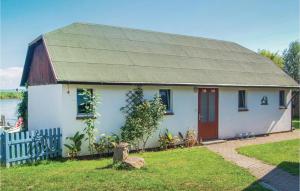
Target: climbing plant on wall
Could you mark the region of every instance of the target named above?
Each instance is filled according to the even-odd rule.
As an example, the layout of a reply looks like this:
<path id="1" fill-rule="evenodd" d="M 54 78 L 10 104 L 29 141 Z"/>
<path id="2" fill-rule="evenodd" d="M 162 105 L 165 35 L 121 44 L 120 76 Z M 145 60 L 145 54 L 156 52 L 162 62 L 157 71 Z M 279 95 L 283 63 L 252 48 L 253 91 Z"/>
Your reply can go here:
<path id="1" fill-rule="evenodd" d="M 84 101 L 83 106 L 84 104 L 86 116 L 84 119 L 85 126 L 84 131 L 86 135 L 86 139 L 84 140 L 88 141 L 88 148 L 90 152 L 90 154 L 94 154 L 94 142 L 96 141 L 96 137 L 95 135 L 96 133 L 95 122 L 98 116 L 99 118 L 100 116 L 100 115 L 96 110 L 97 105 L 100 103 L 99 99 L 99 95 L 95 94 L 87 89 L 83 89 L 82 93 Z"/>
<path id="2" fill-rule="evenodd" d="M 125 124 L 121 128 L 121 140 L 127 142 L 137 148 L 139 144 L 139 140 L 137 139 L 141 136 L 141 132 L 139 128 L 135 125 L 136 121 L 133 116 L 139 104 L 143 102 L 144 97 L 142 88 L 138 87 L 126 93 L 126 104 L 125 106 L 121 108 L 121 110 L 124 114 L 126 118 Z"/>
<path id="3" fill-rule="evenodd" d="M 153 100 L 145 100 L 143 96 L 143 90 L 139 87 L 131 91 L 126 94 L 128 99 L 126 99 L 127 105 L 121 108 L 125 115 L 126 119 L 125 123 L 123 127 L 121 127 L 121 136 L 122 140 L 127 142 L 133 145 L 136 149 L 140 149 L 139 148 L 140 143 L 142 143 L 142 150 L 144 150 L 146 146 L 148 140 L 155 130 L 157 130 L 159 123 L 163 118 L 166 111 L 166 107 L 162 103 L 160 97 L 156 95 L 154 96 Z"/>

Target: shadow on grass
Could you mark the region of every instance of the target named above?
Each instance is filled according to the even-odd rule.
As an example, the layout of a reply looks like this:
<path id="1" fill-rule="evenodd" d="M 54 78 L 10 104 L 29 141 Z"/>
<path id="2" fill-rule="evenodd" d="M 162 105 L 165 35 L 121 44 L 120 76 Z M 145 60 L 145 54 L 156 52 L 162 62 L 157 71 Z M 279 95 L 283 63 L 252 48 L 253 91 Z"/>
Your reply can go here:
<path id="1" fill-rule="evenodd" d="M 261 190 L 263 189 L 259 189 L 258 184 L 262 185 L 270 190 L 273 188 L 277 190 L 282 190 L 297 191 L 300 189 L 299 186 L 300 183 L 299 178 L 299 163 L 295 162 L 290 162 L 284 161 L 278 165 L 271 171 L 260 179 L 254 182 L 246 188 L 243 190 L 247 191 L 256 190 Z"/>
<path id="2" fill-rule="evenodd" d="M 123 163 L 118 163 L 114 164 L 110 164 L 103 167 L 99 167 L 95 169 L 98 170 L 110 169 L 121 170 L 127 171 L 136 170 L 133 168 L 128 166 Z"/>
<path id="3" fill-rule="evenodd" d="M 259 182 L 261 181 L 256 181 L 254 182 L 247 187 L 248 188 L 243 189 L 243 191 L 265 191 L 270 190 L 266 188 Z"/>
<path id="4" fill-rule="evenodd" d="M 126 171 L 137 170 L 146 170 L 147 168 L 145 166 L 139 169 L 129 166 L 123 162 L 118 162 L 110 164 L 109 164 L 105 166 L 96 168 L 96 170 L 102 170 L 109 169 L 122 170 Z"/>
<path id="5" fill-rule="evenodd" d="M 113 169 L 113 164 L 111 164 L 101 167 L 97 167 L 96 170 L 102 170 L 109 169 Z"/>
<path id="6" fill-rule="evenodd" d="M 277 167 L 283 169 L 281 170 L 285 170 L 285 171 L 290 173 L 290 174 L 299 176 L 299 171 L 300 163 L 296 162 L 292 162 L 284 161 L 285 162 L 281 162 Z"/>

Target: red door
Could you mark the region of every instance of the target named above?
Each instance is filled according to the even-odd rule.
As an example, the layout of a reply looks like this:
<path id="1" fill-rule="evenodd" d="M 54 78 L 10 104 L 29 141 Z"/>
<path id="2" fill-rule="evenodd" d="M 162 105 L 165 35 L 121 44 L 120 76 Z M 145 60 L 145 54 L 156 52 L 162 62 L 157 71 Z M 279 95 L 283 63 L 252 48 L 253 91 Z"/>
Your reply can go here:
<path id="1" fill-rule="evenodd" d="M 200 141 L 203 140 L 217 139 L 218 137 L 218 89 L 214 88 L 200 88 L 198 94 L 198 136 Z"/>

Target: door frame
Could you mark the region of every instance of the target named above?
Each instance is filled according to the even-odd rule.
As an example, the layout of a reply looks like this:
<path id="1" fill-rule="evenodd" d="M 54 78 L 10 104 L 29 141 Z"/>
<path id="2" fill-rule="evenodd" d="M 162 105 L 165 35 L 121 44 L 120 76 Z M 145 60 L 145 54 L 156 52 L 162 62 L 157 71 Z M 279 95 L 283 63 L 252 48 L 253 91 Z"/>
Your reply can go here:
<path id="1" fill-rule="evenodd" d="M 216 137 L 212 138 L 213 139 L 218 139 L 219 137 L 219 90 L 218 88 L 208 87 L 210 88 L 200 87 L 202 88 L 198 88 L 198 113 L 197 117 L 198 121 L 198 140 L 199 142 L 203 141 L 201 137 L 200 131 L 201 125 L 200 120 L 201 109 L 200 111 L 201 98 L 200 94 L 203 89 L 205 89 L 209 90 L 214 89 L 216 93 L 215 98 L 215 121 L 213 122 L 216 127 Z M 209 95 L 208 97 L 208 103 L 209 101 Z M 209 111 L 208 114 L 209 116 Z"/>

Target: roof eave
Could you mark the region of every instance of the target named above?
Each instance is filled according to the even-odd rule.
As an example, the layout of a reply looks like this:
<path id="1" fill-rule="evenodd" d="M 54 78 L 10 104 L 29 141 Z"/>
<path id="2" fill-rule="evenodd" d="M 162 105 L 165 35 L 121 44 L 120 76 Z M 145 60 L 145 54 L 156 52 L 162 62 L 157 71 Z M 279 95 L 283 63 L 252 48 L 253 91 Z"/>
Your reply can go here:
<path id="1" fill-rule="evenodd" d="M 190 83 L 162 83 L 142 82 L 98 82 L 78 81 L 72 81 L 62 80 L 58 80 L 57 83 L 64 84 L 77 84 L 96 85 L 134 85 L 153 86 L 197 86 L 216 87 L 244 87 L 263 88 L 299 88 L 300 86 L 298 85 L 253 85 L 233 84 L 210 84 Z"/>

